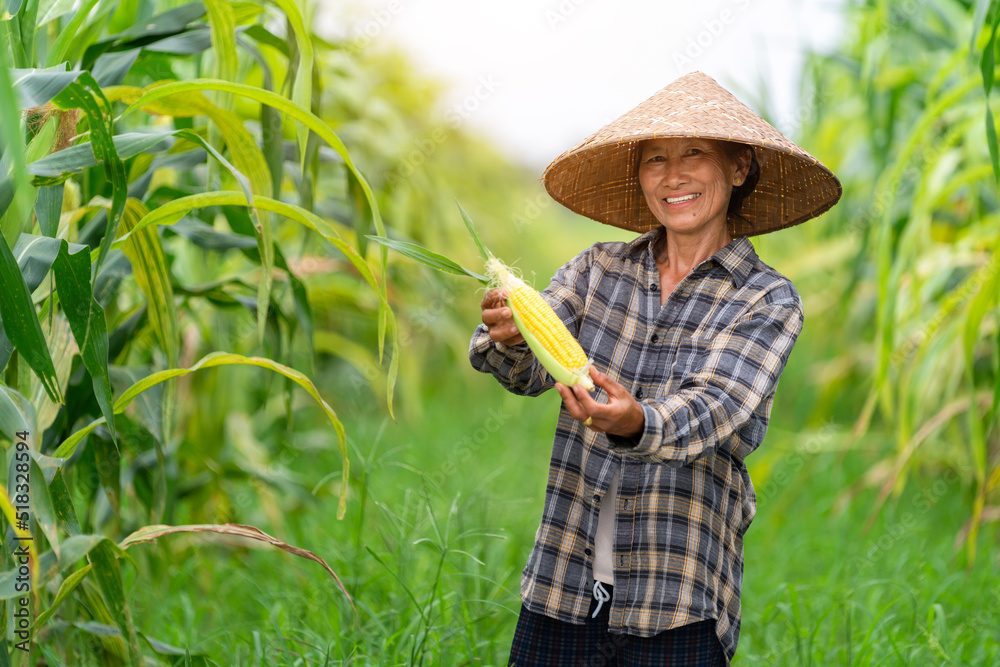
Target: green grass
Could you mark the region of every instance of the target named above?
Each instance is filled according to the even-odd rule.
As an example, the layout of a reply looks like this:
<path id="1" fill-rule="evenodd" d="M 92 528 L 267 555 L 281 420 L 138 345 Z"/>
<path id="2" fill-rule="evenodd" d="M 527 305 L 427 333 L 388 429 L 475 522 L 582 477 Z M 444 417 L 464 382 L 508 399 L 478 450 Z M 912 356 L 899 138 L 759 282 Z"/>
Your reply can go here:
<path id="1" fill-rule="evenodd" d="M 131 595 L 140 627 L 167 642 L 203 652 L 218 664 L 305 665 L 504 665 L 519 606 L 518 585 L 540 514 L 558 396 L 524 399 L 507 394 L 487 377 L 461 371 L 472 387 L 457 383 L 426 391 L 419 418 L 388 423 L 365 396 L 340 397 L 353 448 L 352 486 L 346 520 L 335 520 L 339 461 L 326 430 L 279 437 L 288 447 L 277 455 L 307 488 L 329 475 L 306 512 L 294 499 L 242 486 L 231 489 L 236 505 L 246 504 L 233 520 L 254 525 L 324 557 L 343 579 L 358 609 L 357 623 L 334 581 L 311 563 L 275 552 L 210 545 L 192 537 L 189 550 L 178 536 L 167 551 L 156 545 L 133 550 L 141 566 L 163 576 L 141 576 Z M 877 456 L 857 449 L 801 455 L 802 438 L 783 430 L 778 410 L 767 441 L 749 461 L 779 483 L 758 483 L 759 513 L 746 537 L 742 630 L 736 665 L 987 665 L 1000 658 L 1000 634 L 991 612 L 1000 602 L 996 593 L 996 524 L 984 529 L 977 567 L 969 573 L 956 564 L 951 541 L 968 514 L 966 491 L 943 493 L 911 484 L 897 505 L 887 507 L 869 535 L 862 531 L 875 491 L 865 491 L 842 513 L 834 512 L 835 499 L 862 475 Z"/>

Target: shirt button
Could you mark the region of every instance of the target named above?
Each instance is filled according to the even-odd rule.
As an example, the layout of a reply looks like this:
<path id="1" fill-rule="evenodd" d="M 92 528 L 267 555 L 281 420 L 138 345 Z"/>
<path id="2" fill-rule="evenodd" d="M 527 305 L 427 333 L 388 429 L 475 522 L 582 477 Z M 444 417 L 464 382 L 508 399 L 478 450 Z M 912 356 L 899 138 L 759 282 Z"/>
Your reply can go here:
<path id="1" fill-rule="evenodd" d="M 596 494 L 593 497 L 594 502 L 599 502 L 600 500 L 600 495 Z"/>
<path id="2" fill-rule="evenodd" d="M 590 548 L 586 548 L 584 551 L 584 552 L 586 556 L 590 556 L 592 553 L 592 552 Z"/>
<path id="3" fill-rule="evenodd" d="M 643 392 L 641 388 L 635 391 L 635 398 L 639 400 L 641 400 L 643 396 Z"/>
<path id="4" fill-rule="evenodd" d="M 658 291 L 658 285 L 655 283 L 651 283 L 649 287 L 650 291 L 654 291 L 652 292 Z"/>
<path id="5" fill-rule="evenodd" d="M 658 342 L 659 338 L 658 334 L 653 334 L 650 340 L 651 340 L 651 343 L 655 344 Z"/>

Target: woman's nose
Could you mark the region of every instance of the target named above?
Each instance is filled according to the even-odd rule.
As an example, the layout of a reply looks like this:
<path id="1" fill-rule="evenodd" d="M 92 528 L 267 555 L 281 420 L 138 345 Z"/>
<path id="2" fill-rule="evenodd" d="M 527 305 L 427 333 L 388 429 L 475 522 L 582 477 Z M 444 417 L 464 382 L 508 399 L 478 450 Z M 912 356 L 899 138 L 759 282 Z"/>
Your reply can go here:
<path id="1" fill-rule="evenodd" d="M 676 158 L 668 158 L 663 165 L 663 172 L 662 176 L 663 182 L 669 185 L 679 184 L 685 182 L 687 175 L 683 165 L 683 160 Z"/>

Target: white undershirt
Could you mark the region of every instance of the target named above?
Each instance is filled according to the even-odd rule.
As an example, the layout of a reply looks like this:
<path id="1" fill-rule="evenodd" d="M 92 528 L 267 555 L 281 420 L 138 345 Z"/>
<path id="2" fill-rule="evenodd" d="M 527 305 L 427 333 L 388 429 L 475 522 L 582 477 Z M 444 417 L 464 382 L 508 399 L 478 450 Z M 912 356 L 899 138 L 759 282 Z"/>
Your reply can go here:
<path id="1" fill-rule="evenodd" d="M 595 554 L 593 566 L 593 572 L 595 580 L 614 585 L 614 576 L 612 564 L 612 557 L 615 529 L 615 509 L 619 485 L 620 471 L 620 465 L 613 477 L 608 490 L 601 504 L 599 512 L 597 532 L 595 540 Z"/>

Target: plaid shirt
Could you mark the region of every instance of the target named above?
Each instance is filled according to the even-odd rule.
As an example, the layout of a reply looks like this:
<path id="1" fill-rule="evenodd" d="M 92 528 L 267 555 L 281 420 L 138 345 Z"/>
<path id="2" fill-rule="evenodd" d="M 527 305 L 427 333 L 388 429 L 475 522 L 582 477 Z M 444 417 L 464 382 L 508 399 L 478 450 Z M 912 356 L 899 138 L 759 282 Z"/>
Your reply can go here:
<path id="1" fill-rule="evenodd" d="M 764 439 L 777 383 L 803 324 L 802 301 L 791 282 L 759 259 L 748 237 L 737 238 L 690 272 L 661 307 L 659 277 L 652 246 L 664 229 L 659 227 L 628 243 L 597 243 L 561 268 L 543 294 L 599 370 L 630 390 L 642 406 L 646 425 L 638 441 L 594 432 L 572 419 L 562 406 L 556 428 L 542 520 L 521 581 L 521 595 L 528 610 L 572 623 L 583 623 L 591 598 L 593 560 L 600 505 L 617 468 L 621 467 L 613 547 L 614 586 L 609 631 L 647 637 L 678 626 L 715 617 L 717 634 L 729 660 L 734 654 L 739 636 L 744 534 L 756 513 L 755 495 L 744 460 Z M 492 342 L 482 324 L 472 336 L 469 353 L 474 369 L 493 374 L 510 392 L 534 396 L 555 385 L 524 343 L 509 347 Z M 604 391 L 598 388 L 595 399 L 605 403 Z"/>

